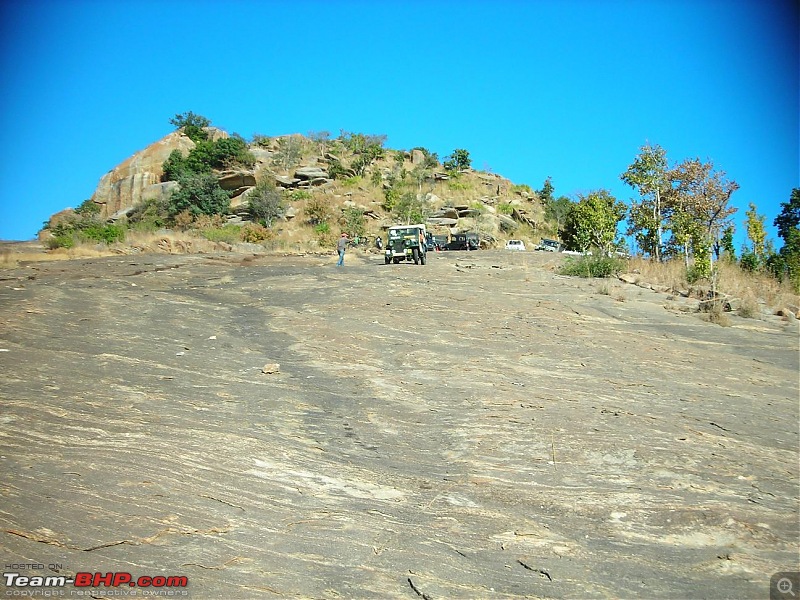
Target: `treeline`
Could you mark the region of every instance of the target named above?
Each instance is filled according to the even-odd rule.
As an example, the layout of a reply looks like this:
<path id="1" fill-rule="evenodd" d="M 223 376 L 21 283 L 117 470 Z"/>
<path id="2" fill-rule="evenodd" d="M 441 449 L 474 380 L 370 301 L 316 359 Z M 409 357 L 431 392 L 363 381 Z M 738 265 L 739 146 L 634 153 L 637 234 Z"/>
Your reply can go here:
<path id="1" fill-rule="evenodd" d="M 619 235 L 619 224 L 626 222 L 625 234 L 633 238 L 640 253 L 657 261 L 680 258 L 684 261 L 689 281 L 713 278 L 715 260 L 738 261 L 744 270 L 767 272 L 779 279 L 791 281 L 796 289 L 800 289 L 800 189 L 792 189 L 789 200 L 781 204 L 781 212 L 774 221 L 783 244 L 779 252 L 767 238 L 764 216 L 758 214 L 756 206 L 751 202 L 746 213 L 745 227 L 748 240 L 737 259 L 733 241 L 735 227 L 731 217 L 738 211 L 729 201 L 739 185 L 722 171 L 715 169 L 712 161 L 704 162 L 697 158 L 687 159 L 670 165 L 665 150 L 659 146 L 646 144 L 619 178 L 638 193 L 638 199 L 632 200 L 630 207 L 615 198 L 605 189 L 578 196 L 575 202 L 565 198 L 552 199 L 552 185 L 548 179 L 541 193 L 550 217 L 559 219 L 559 234 L 567 249 L 588 253 L 594 251 L 606 256 L 629 252 L 624 237 Z"/>

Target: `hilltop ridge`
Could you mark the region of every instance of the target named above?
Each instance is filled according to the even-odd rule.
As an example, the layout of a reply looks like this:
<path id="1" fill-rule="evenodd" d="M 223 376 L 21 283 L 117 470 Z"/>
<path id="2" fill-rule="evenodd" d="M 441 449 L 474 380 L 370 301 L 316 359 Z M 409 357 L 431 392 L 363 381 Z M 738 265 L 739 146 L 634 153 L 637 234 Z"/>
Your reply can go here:
<path id="1" fill-rule="evenodd" d="M 542 237 L 557 235 L 557 227 L 545 219 L 545 204 L 539 193 L 526 184 L 515 184 L 504 176 L 471 168 L 468 151 L 457 148 L 451 157 L 443 159 L 421 147 L 401 151 L 384 147 L 385 137 L 345 132 L 333 140 L 327 132 L 269 137 L 257 134 L 248 142 L 219 128 L 184 126 L 137 152 L 101 177 L 91 198 L 76 208 L 54 214 L 40 233 L 40 239 L 54 248 L 84 218 L 137 230 L 168 227 L 195 231 L 227 227 L 227 235 L 216 235 L 230 242 L 238 234 L 244 242 L 298 243 L 311 248 L 329 248 L 340 230 L 354 235 L 372 237 L 396 223 L 424 221 L 437 234 L 477 231 L 486 248 L 512 237 L 535 243 Z M 209 176 L 231 201 L 217 210 L 197 210 L 190 205 L 189 215 L 170 207 L 177 191 L 186 187 L 187 168 L 195 175 Z M 270 196 L 272 213 L 253 212 L 254 197 Z"/>

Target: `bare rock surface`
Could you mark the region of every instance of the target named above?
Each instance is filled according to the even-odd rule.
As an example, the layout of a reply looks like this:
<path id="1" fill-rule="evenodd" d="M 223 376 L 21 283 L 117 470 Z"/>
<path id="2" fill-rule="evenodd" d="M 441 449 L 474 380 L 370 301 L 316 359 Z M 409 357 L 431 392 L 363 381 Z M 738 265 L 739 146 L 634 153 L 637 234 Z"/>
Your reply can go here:
<path id="1" fill-rule="evenodd" d="M 760 321 L 732 318 L 732 327 L 719 327 L 681 310 L 665 310 L 666 295 L 629 285 L 624 302 L 596 292 L 594 283 L 552 274 L 552 254 L 481 252 L 430 253 L 427 266 L 385 265 L 381 256 L 348 252 L 344 269 L 330 256 L 155 255 L 33 264 L 0 273 L 0 368 L 2 374 L 0 548 L 4 563 L 63 564 L 62 573 L 107 571 L 188 576 L 192 598 L 416 598 L 767 597 L 770 575 L 798 567 L 798 325 L 770 316 Z"/>

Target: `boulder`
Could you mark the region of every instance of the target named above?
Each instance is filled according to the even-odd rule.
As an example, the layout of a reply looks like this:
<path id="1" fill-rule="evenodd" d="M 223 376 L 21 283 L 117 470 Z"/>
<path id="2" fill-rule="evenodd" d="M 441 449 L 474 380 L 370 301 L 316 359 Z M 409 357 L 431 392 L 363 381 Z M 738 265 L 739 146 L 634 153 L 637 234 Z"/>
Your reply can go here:
<path id="1" fill-rule="evenodd" d="M 519 225 L 514 219 L 506 215 L 501 214 L 497 215 L 498 225 L 504 230 L 509 231 L 513 231 L 517 229 Z"/>
<path id="2" fill-rule="evenodd" d="M 415 149 L 411 151 L 411 161 L 414 166 L 420 165 L 424 164 L 425 160 L 425 154 L 421 150 Z"/>
<path id="3" fill-rule="evenodd" d="M 632 284 L 636 284 L 638 280 L 637 275 L 629 273 L 624 273 L 617 276 L 619 280 L 625 283 Z"/>
<path id="4" fill-rule="evenodd" d="M 173 190 L 180 188 L 178 182 L 174 181 L 169 181 L 146 186 L 142 191 L 142 201 L 167 201 Z"/>
<path id="5" fill-rule="evenodd" d="M 309 166 L 305 167 L 301 167 L 296 170 L 294 174 L 295 178 L 306 180 L 313 180 L 321 178 L 326 179 L 329 177 L 327 171 L 317 166 Z"/>
<path id="6" fill-rule="evenodd" d="M 431 225 L 439 225 L 451 227 L 457 225 L 457 219 L 452 218 L 438 217 L 429 217 L 426 222 Z"/>
<path id="7" fill-rule="evenodd" d="M 450 219 L 454 220 L 458 218 L 458 212 L 455 208 L 451 207 L 443 207 L 436 211 L 431 217 L 438 218 L 443 218 Z"/>
<path id="8" fill-rule="evenodd" d="M 185 155 L 195 146 L 194 142 L 184 134 L 176 131 L 136 153 L 115 167 L 101 178 L 96 189 L 90 199 L 101 206 L 101 218 L 107 218 L 121 210 L 137 205 L 143 200 L 144 189 L 160 183 L 163 172 L 162 165 L 173 150 L 179 150 Z M 212 135 L 219 137 L 228 136 L 223 131 L 214 129 Z"/>
<path id="9" fill-rule="evenodd" d="M 282 175 L 274 175 L 277 185 L 288 188 L 296 187 L 301 180 L 297 178 L 294 178 Z"/>
<path id="10" fill-rule="evenodd" d="M 249 171 L 224 171 L 218 175 L 218 183 L 222 189 L 228 191 L 236 190 L 243 188 L 251 187 L 256 185 L 256 179 L 254 173 Z"/>
<path id="11" fill-rule="evenodd" d="M 284 215 L 283 215 L 286 220 L 290 220 L 296 217 L 297 213 L 296 207 L 290 206 L 284 211 Z"/>

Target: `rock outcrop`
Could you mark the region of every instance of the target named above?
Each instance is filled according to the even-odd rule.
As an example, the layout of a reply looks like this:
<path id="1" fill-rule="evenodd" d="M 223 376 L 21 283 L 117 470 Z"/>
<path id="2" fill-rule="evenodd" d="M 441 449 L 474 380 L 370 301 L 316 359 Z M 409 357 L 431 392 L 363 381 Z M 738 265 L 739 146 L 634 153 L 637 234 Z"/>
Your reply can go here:
<path id="1" fill-rule="evenodd" d="M 190 138 L 179 132 L 173 132 L 143 150 L 139 151 L 104 175 L 100 180 L 91 200 L 101 207 L 101 216 L 107 218 L 152 197 L 158 197 L 165 192 L 161 180 L 163 173 L 162 165 L 172 151 L 177 149 L 186 154 L 196 145 Z"/>

